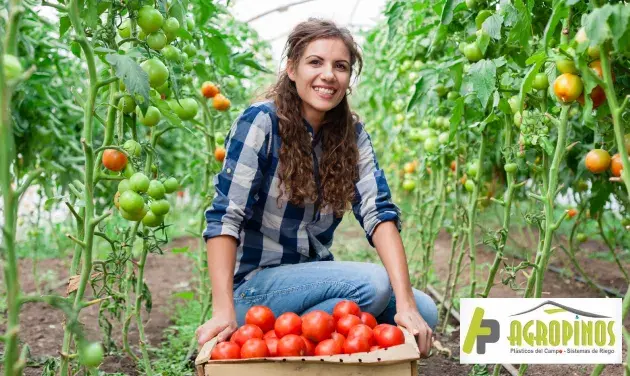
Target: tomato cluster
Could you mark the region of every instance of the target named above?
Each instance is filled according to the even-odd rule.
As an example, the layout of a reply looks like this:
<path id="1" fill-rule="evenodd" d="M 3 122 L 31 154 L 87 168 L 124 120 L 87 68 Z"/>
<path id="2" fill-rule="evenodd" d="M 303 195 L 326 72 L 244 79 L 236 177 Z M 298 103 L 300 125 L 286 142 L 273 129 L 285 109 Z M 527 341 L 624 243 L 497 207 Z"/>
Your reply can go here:
<path id="1" fill-rule="evenodd" d="M 387 324 L 378 324 L 374 316 L 366 312 L 362 312 L 356 303 L 346 300 L 338 303 L 334 308 L 332 315 L 320 310 L 313 311 L 300 316 L 292 312 L 285 313 L 276 318 L 270 308 L 263 306 L 254 306 L 246 313 L 245 324 L 235 331 L 228 342 L 217 343 L 211 353 L 211 360 L 241 359 L 275 357 L 340 355 L 373 351 L 403 344 L 405 339 L 401 328 Z"/>
<path id="2" fill-rule="evenodd" d="M 118 190 L 114 198 L 114 203 L 123 218 L 132 221 L 141 221 L 146 227 L 158 227 L 163 221 L 165 216 L 170 210 L 170 204 L 165 198 L 166 193 L 171 193 L 177 190 L 179 186 L 178 182 L 173 176 L 163 181 L 155 180 L 151 180 L 143 173 L 139 172 L 133 174 L 127 179 L 121 180 L 118 186 Z"/>

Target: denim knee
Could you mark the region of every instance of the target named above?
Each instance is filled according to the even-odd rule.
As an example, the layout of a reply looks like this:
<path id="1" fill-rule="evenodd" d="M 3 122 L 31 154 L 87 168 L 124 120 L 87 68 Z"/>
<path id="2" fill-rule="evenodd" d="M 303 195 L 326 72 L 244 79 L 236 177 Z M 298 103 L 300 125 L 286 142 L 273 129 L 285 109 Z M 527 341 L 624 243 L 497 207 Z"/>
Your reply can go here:
<path id="1" fill-rule="evenodd" d="M 361 309 L 371 313 L 376 316 L 383 312 L 389 304 L 393 293 L 388 275 L 384 267 L 380 265 L 366 263 L 363 267 L 367 279 L 365 297 L 362 301 L 363 304 Z"/>
<path id="2" fill-rule="evenodd" d="M 435 330 L 438 320 L 438 310 L 436 305 L 432 298 L 425 293 L 416 289 L 413 289 L 414 297 L 417 307 L 420 313 L 423 318 L 432 329 Z"/>

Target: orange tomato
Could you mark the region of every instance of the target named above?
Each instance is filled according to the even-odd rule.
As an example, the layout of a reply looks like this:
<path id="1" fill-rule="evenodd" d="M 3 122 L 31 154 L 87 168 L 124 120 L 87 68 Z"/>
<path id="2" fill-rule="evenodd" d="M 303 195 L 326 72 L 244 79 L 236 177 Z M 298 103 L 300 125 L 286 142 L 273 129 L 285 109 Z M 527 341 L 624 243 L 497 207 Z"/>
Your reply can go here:
<path id="1" fill-rule="evenodd" d="M 620 177 L 623 168 L 620 154 L 618 153 L 612 157 L 610 166 L 610 170 L 613 176 L 618 177 Z"/>
<path id="2" fill-rule="evenodd" d="M 106 149 L 103 153 L 102 160 L 103 166 L 112 171 L 121 171 L 126 166 L 127 162 L 127 156 L 123 153 L 117 150 L 113 149 Z"/>
<path id="3" fill-rule="evenodd" d="M 572 209 L 568 209 L 567 212 L 568 217 L 571 218 L 575 217 L 578 213 L 578 211 L 574 208 L 570 208 Z"/>
<path id="4" fill-rule="evenodd" d="M 220 162 L 223 162 L 225 158 L 226 152 L 226 150 L 222 147 L 217 147 L 215 150 L 214 155 L 216 160 Z"/>
<path id="5" fill-rule="evenodd" d="M 202 84 L 201 88 L 201 92 L 204 97 L 208 98 L 212 98 L 218 94 L 220 93 L 220 91 L 218 87 L 211 82 L 207 81 Z"/>
<path id="6" fill-rule="evenodd" d="M 611 158 L 609 154 L 606 150 L 600 149 L 593 149 L 587 153 L 585 161 L 586 168 L 593 173 L 601 173 L 607 170 L 611 163 Z"/>
<path id="7" fill-rule="evenodd" d="M 554 92 L 558 99 L 564 103 L 569 103 L 574 101 L 582 94 L 583 88 L 583 84 L 581 79 L 579 76 L 569 73 L 564 73 L 556 78 L 554 82 Z"/>
<path id="8" fill-rule="evenodd" d="M 412 162 L 409 162 L 405 163 L 403 168 L 405 173 L 411 173 L 415 172 L 416 168 L 415 164 L 412 163 Z"/>
<path id="9" fill-rule="evenodd" d="M 229 109 L 231 105 L 231 101 L 221 94 L 216 94 L 213 98 L 213 106 L 216 110 L 221 111 L 225 111 Z"/>

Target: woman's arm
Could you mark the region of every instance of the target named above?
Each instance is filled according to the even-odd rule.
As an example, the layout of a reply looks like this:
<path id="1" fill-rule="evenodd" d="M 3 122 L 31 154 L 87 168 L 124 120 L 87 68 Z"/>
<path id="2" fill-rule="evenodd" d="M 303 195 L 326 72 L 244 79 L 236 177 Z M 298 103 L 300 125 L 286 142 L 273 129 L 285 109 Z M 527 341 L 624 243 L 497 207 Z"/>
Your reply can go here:
<path id="1" fill-rule="evenodd" d="M 197 329 L 196 333 L 198 340 L 200 346 L 211 339 L 217 336 L 219 342 L 227 340 L 232 333 L 237 329 L 237 325 L 233 299 L 233 273 L 235 265 L 237 243 L 234 237 L 227 235 L 222 235 L 207 240 L 207 250 L 209 270 L 212 286 L 213 310 L 211 319 Z"/>
<path id="2" fill-rule="evenodd" d="M 409 276 L 409 272 L 407 260 L 402 241 L 396 225 L 391 221 L 387 221 L 379 223 L 376 228 L 372 236 L 372 240 L 388 274 L 396 299 L 396 311 L 395 320 L 397 324 L 406 328 L 414 335 L 418 336 L 418 345 L 421 353 L 428 356 L 432 343 L 432 331 L 424 319 L 420 315 L 415 301 Z"/>

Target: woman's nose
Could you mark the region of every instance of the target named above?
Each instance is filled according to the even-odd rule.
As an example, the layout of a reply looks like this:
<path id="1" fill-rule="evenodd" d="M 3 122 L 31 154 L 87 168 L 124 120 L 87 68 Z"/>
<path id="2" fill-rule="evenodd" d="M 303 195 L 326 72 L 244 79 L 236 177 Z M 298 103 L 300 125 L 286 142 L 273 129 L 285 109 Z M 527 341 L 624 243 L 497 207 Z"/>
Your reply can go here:
<path id="1" fill-rule="evenodd" d="M 335 79 L 335 77 L 332 71 L 332 67 L 326 67 L 323 72 L 322 71 L 321 78 L 324 80 L 331 81 Z"/>

